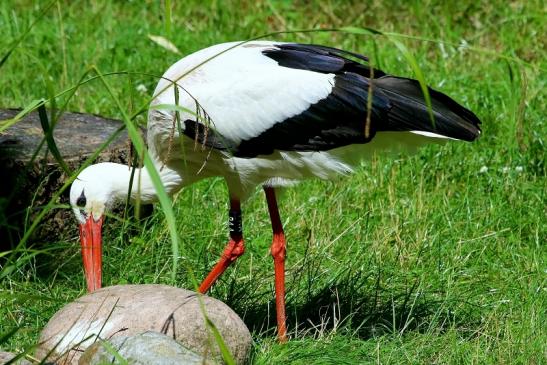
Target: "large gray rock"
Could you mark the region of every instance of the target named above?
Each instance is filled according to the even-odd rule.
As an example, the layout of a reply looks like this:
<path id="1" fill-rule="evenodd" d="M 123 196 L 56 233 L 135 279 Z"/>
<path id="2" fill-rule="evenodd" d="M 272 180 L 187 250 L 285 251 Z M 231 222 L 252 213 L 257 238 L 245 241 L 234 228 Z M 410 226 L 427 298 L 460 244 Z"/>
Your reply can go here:
<path id="1" fill-rule="evenodd" d="M 148 284 L 146 285 L 122 285 L 107 287 L 86 295 L 65 306 L 52 317 L 41 333 L 36 355 L 40 360 L 51 350 L 55 348 L 48 360 L 53 360 L 60 364 L 76 364 L 83 351 L 93 344 L 97 338 L 110 339 L 119 336 L 129 336 L 148 331 L 156 331 L 169 336 L 205 359 L 220 359 L 220 350 L 211 333 L 207 328 L 200 304 L 201 300 L 208 317 L 219 331 L 236 362 L 240 364 L 246 362 L 251 346 L 251 336 L 243 321 L 226 305 L 220 301 L 188 290 L 162 285 Z"/>
<path id="2" fill-rule="evenodd" d="M 148 331 L 141 334 L 130 336 L 117 336 L 107 342 L 111 345 L 107 346 L 104 342 L 96 342 L 85 351 L 79 360 L 79 365 L 91 365 L 112 364 L 116 362 L 116 356 L 120 356 L 127 361 L 128 365 L 214 365 L 218 363 L 206 360 L 202 357 L 188 349 L 169 336 L 156 332 Z"/>

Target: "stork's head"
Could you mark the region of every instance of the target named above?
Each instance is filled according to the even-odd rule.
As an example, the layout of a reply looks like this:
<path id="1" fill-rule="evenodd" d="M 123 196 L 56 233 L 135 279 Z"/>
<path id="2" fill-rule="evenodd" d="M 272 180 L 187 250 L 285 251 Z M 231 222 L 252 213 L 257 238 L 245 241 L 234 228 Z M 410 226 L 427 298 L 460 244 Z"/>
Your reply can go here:
<path id="1" fill-rule="evenodd" d="M 70 203 L 80 227 L 80 237 L 84 269 L 88 291 L 93 291 L 101 287 L 102 267 L 102 226 L 104 215 L 118 195 L 119 186 L 127 183 L 124 176 L 120 176 L 120 165 L 107 163 L 102 163 L 89 166 L 81 172 L 71 186 L 70 195 Z"/>
<path id="2" fill-rule="evenodd" d="M 102 225 L 105 213 L 109 210 L 116 201 L 127 199 L 132 173 L 128 166 L 109 162 L 89 166 L 81 172 L 71 186 L 70 197 L 70 204 L 80 226 L 80 236 L 84 269 L 88 291 L 93 291 L 101 287 L 102 239 Z M 135 200 L 137 196 L 142 203 L 151 203 L 157 200 L 156 190 L 149 175 L 145 169 L 136 168 L 134 176 L 139 182 L 131 186 L 130 198 Z M 160 178 L 167 193 L 172 194 L 182 186 L 182 178 L 179 173 L 165 166 L 160 171 Z"/>

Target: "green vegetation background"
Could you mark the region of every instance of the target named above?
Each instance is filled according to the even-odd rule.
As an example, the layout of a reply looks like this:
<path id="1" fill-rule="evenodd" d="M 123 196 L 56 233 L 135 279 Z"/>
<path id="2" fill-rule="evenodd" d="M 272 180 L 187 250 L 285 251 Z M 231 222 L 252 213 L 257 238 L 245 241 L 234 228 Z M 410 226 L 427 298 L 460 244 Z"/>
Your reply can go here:
<path id="1" fill-rule="evenodd" d="M 163 70 L 182 57 L 153 43 L 147 35 L 161 35 L 172 41 L 184 55 L 216 43 L 241 40 L 281 30 L 354 26 L 431 39 L 427 41 L 397 36 L 416 57 L 429 85 L 446 93 L 476 112 L 483 122 L 483 135 L 475 144 L 457 143 L 427 147 L 414 156 L 380 156 L 364 164 L 353 177 L 332 182 L 308 181 L 286 192 L 280 202 L 288 239 L 287 308 L 291 342 L 279 346 L 274 338 L 273 265 L 268 251 L 272 236 L 265 204 L 260 190 L 243 206 L 247 252 L 209 293 L 237 310 L 254 333 L 253 363 L 261 364 L 282 363 L 383 363 L 446 363 L 545 364 L 546 323 L 545 98 L 545 60 L 546 8 L 542 1 L 458 1 L 257 1 L 175 1 L 169 22 L 163 1 L 63 1 L 55 2 L 0 68 L 0 107 L 24 107 L 34 99 L 45 98 L 75 85 L 92 64 L 102 72 L 131 71 L 156 75 L 110 76 L 108 81 L 129 112 L 147 100 Z M 176 197 L 174 206 L 183 253 L 175 282 L 171 277 L 171 248 L 169 235 L 159 208 L 144 222 L 108 220 L 105 231 L 104 284 L 137 283 L 164 283 L 191 288 L 186 268 L 191 266 L 199 279 L 205 275 L 219 256 L 226 241 L 227 192 L 222 180 L 212 179 L 187 188 Z M 0 333 L 21 327 L 2 347 L 17 352 L 36 342 L 40 330 L 57 309 L 86 292 L 81 271 L 76 222 L 69 221 L 65 240 L 35 244 L 51 248 L 0 282 Z M 272 39 L 329 45 L 369 55 L 376 66 L 392 74 L 413 76 L 412 70 L 396 47 L 382 36 L 361 36 L 338 32 L 280 34 Z M 0 57 L 37 17 L 47 2 L 7 0 L 0 3 Z M 121 118 L 115 102 L 99 81 L 81 86 L 69 104 L 69 110 Z"/>

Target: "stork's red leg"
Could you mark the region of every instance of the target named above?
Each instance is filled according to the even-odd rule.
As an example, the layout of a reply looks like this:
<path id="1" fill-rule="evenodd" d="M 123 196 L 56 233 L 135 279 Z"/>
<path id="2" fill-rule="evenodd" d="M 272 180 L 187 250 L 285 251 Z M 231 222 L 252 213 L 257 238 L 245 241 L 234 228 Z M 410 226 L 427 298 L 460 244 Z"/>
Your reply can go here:
<path id="1" fill-rule="evenodd" d="M 244 242 L 242 234 L 241 213 L 240 203 L 239 200 L 231 200 L 230 205 L 229 218 L 230 238 L 231 238 L 224 251 L 219 261 L 203 281 L 199 288 L 199 292 L 206 293 L 209 289 L 231 264 L 240 256 L 244 253 Z"/>
<path id="2" fill-rule="evenodd" d="M 271 254 L 274 260 L 275 282 L 276 308 L 278 331 L 278 338 L 280 342 L 287 342 L 286 326 L 285 303 L 285 268 L 286 242 L 277 204 L 274 187 L 264 187 L 273 231 L 273 239 L 271 247 Z"/>

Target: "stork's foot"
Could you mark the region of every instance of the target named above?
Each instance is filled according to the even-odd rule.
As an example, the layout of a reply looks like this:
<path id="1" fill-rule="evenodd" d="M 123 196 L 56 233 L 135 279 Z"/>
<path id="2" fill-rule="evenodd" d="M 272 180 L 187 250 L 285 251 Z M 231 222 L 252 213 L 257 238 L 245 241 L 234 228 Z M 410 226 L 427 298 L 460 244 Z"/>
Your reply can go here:
<path id="1" fill-rule="evenodd" d="M 198 290 L 202 293 L 206 293 L 215 282 L 234 261 L 243 254 L 245 250 L 242 229 L 242 218 L 240 204 L 239 200 L 235 199 L 231 199 L 230 204 L 229 218 L 230 240 L 225 248 L 219 261 L 207 276 L 201 284 Z"/>
<path id="2" fill-rule="evenodd" d="M 210 288 L 216 281 L 233 262 L 244 253 L 244 241 L 242 237 L 236 237 L 231 239 L 225 248 L 221 257 L 218 263 L 214 267 L 201 284 L 199 288 L 199 293 L 206 293 Z"/>

